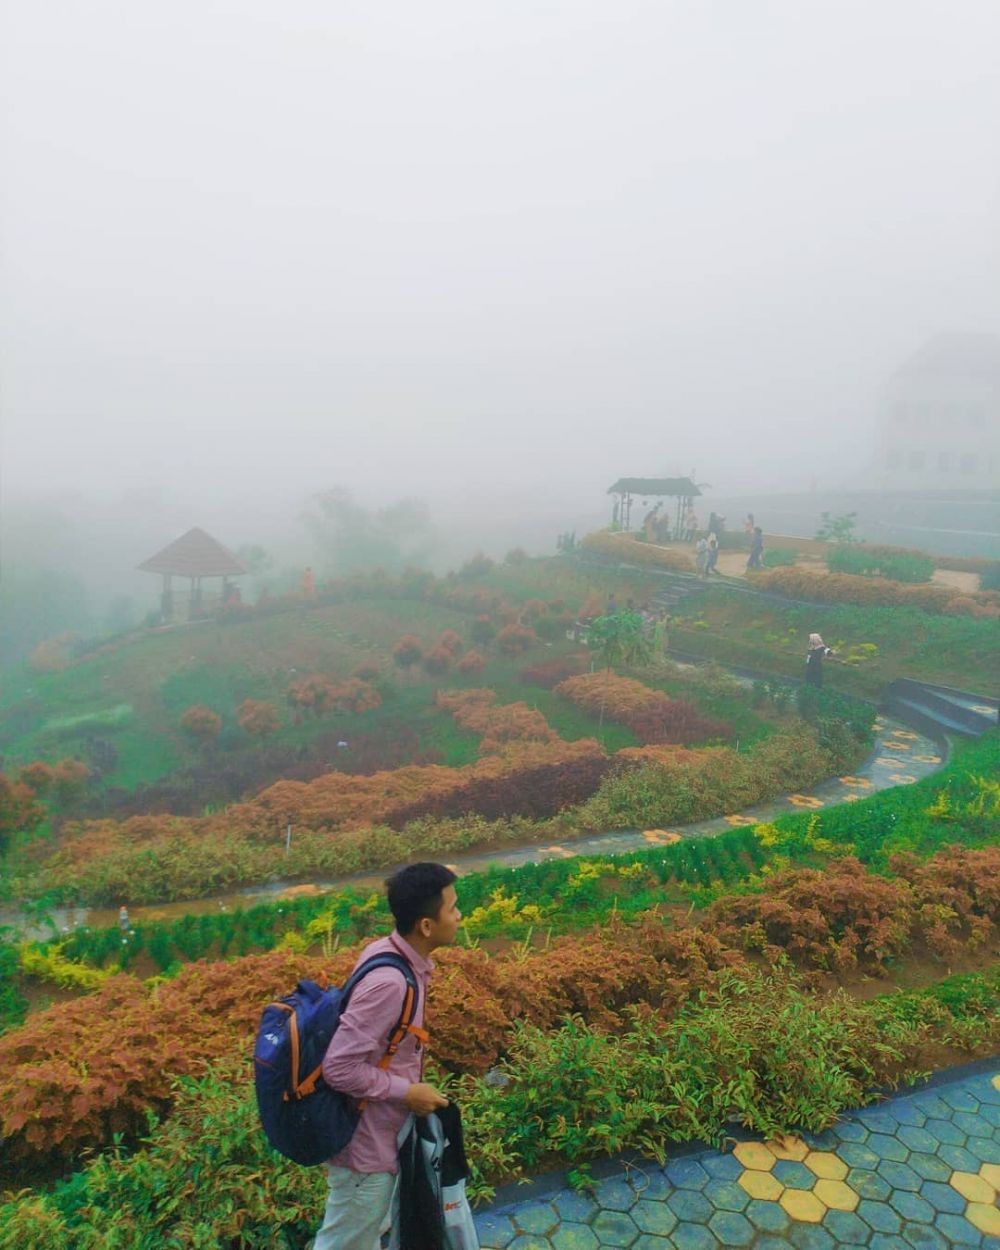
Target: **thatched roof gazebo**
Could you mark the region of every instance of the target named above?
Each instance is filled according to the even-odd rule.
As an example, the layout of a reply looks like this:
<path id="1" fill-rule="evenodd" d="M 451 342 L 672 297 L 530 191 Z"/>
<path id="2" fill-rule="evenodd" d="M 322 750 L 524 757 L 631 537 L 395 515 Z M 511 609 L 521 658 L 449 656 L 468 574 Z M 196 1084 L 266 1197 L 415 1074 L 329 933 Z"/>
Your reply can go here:
<path id="1" fill-rule="evenodd" d="M 162 574 L 161 614 L 166 621 L 172 619 L 174 614 L 172 576 L 190 578 L 190 597 L 189 616 L 192 620 L 202 614 L 202 578 L 223 578 L 222 601 L 226 599 L 228 577 L 244 574 L 248 571 L 235 555 L 204 530 L 195 527 L 138 566 L 139 570 Z"/>
<path id="2" fill-rule="evenodd" d="M 635 497 L 640 496 L 647 500 L 651 498 L 657 499 L 669 497 L 677 499 L 674 532 L 679 533 L 682 526 L 682 519 L 695 498 L 702 494 L 699 488 L 689 477 L 658 479 L 636 478 L 621 478 L 608 489 L 607 493 L 616 496 L 613 517 L 613 524 L 617 523 L 625 533 L 630 531 L 631 508 Z"/>

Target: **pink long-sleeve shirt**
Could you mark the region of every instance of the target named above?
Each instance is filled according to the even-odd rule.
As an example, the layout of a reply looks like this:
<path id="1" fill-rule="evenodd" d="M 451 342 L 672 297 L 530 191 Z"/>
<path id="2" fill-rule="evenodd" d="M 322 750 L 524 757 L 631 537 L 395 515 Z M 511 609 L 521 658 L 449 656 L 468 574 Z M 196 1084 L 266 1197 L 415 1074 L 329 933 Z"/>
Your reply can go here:
<path id="1" fill-rule="evenodd" d="M 345 1167 L 361 1173 L 397 1172 L 397 1136 L 408 1114 L 402 1101 L 410 1085 L 422 1079 L 423 1050 L 417 1038 L 410 1033 L 402 1040 L 388 1070 L 377 1067 L 401 1012 L 407 984 L 402 973 L 392 968 L 379 968 L 366 975 L 355 988 L 323 1060 L 323 1077 L 329 1085 L 358 1099 L 367 1100 L 358 1125 L 347 1147 L 330 1161 L 332 1166 Z M 428 986 L 434 963 L 421 955 L 396 931 L 388 937 L 371 943 L 363 951 L 355 967 L 375 955 L 392 952 L 403 955 L 414 970 L 420 993 L 413 1024 L 422 1027 Z"/>

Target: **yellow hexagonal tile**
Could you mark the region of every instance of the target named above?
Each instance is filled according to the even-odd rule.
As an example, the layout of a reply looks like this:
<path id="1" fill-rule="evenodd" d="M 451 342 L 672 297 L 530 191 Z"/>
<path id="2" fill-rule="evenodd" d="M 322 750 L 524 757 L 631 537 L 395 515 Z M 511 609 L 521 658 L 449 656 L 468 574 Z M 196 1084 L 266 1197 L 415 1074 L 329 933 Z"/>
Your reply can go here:
<path id="1" fill-rule="evenodd" d="M 801 1138 L 793 1135 L 771 1139 L 767 1144 L 768 1148 L 774 1155 L 776 1159 L 801 1162 L 809 1154 L 809 1148 Z"/>
<path id="2" fill-rule="evenodd" d="M 779 1200 L 780 1204 L 793 1219 L 803 1222 L 818 1223 L 822 1220 L 827 1210 L 825 1203 L 818 1198 L 813 1191 L 807 1191 L 792 1189 L 785 1189 Z"/>
<path id="3" fill-rule="evenodd" d="M 989 1181 L 977 1174 L 963 1171 L 954 1171 L 950 1179 L 951 1186 L 970 1202 L 987 1204 L 995 1202 L 996 1197 L 996 1191 Z"/>
<path id="4" fill-rule="evenodd" d="M 738 1184 L 753 1198 L 772 1201 L 779 1200 L 784 1190 L 784 1186 L 772 1173 L 763 1171 L 751 1170 L 744 1172 L 738 1179 Z"/>
<path id="5" fill-rule="evenodd" d="M 979 1174 L 993 1186 L 995 1190 L 1000 1191 L 1000 1165 L 996 1164 L 986 1163 L 981 1166 Z"/>
<path id="6" fill-rule="evenodd" d="M 804 1158 L 805 1166 L 811 1170 L 817 1177 L 828 1180 L 843 1181 L 848 1173 L 848 1167 L 835 1153 L 823 1151 L 810 1151 Z"/>
<path id="7" fill-rule="evenodd" d="M 812 1191 L 818 1199 L 830 1208 L 843 1211 L 853 1211 L 857 1206 L 860 1200 L 860 1196 L 842 1180 L 820 1179 L 816 1183 Z"/>
<path id="8" fill-rule="evenodd" d="M 992 1078 L 992 1084 L 995 1089 L 1000 1090 L 1000 1075 L 997 1075 Z"/>
<path id="9" fill-rule="evenodd" d="M 1000 1236 L 1000 1211 L 994 1205 L 972 1202 L 966 1207 L 965 1218 L 982 1232 L 996 1236 Z"/>
<path id="10" fill-rule="evenodd" d="M 771 1171 L 776 1161 L 775 1156 L 763 1142 L 740 1142 L 735 1146 L 733 1153 L 742 1166 L 749 1169 L 761 1171 Z"/>

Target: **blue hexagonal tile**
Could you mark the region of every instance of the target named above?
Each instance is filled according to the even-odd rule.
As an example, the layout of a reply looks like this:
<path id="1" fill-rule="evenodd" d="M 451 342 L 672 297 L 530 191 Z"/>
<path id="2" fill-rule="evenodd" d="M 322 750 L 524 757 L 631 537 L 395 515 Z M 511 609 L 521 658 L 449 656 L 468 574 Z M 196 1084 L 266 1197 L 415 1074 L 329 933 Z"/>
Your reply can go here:
<path id="1" fill-rule="evenodd" d="M 1000 1073 L 993 1074 L 982 1074 L 971 1079 L 967 1082 L 967 1086 L 972 1094 L 981 1102 L 992 1102 L 1000 1105 L 1000 1090 L 993 1085 L 993 1076 Z"/>
<path id="2" fill-rule="evenodd" d="M 945 1182 L 950 1179 L 951 1169 L 937 1155 L 918 1152 L 912 1152 L 907 1162 L 908 1166 L 914 1170 L 923 1180 Z"/>
<path id="3" fill-rule="evenodd" d="M 830 1129 L 841 1141 L 861 1143 L 868 1138 L 868 1130 L 856 1120 L 848 1118 L 837 1123 Z"/>
<path id="4" fill-rule="evenodd" d="M 837 1151 L 840 1140 L 831 1128 L 817 1133 L 809 1132 L 801 1132 L 801 1137 L 812 1150 Z"/>
<path id="5" fill-rule="evenodd" d="M 600 1242 L 591 1228 L 583 1224 L 568 1222 L 563 1222 L 550 1239 L 553 1250 L 599 1250 Z"/>
<path id="6" fill-rule="evenodd" d="M 947 1182 L 935 1181 L 925 1181 L 920 1190 L 920 1195 L 931 1204 L 937 1212 L 964 1214 L 967 1200 L 960 1194 Z"/>
<path id="7" fill-rule="evenodd" d="M 937 1093 L 930 1092 L 913 1095 L 913 1102 L 926 1116 L 948 1119 L 952 1112 L 952 1108 L 938 1097 Z"/>
<path id="8" fill-rule="evenodd" d="M 785 1239 L 780 1237 L 767 1235 L 758 1238 L 754 1244 L 754 1250 L 789 1250 L 791 1243 Z"/>
<path id="9" fill-rule="evenodd" d="M 948 1213 L 939 1215 L 936 1221 L 936 1226 L 954 1245 L 962 1247 L 980 1247 L 984 1245 L 983 1234 L 962 1216 Z M 992 1250 L 995 1250 L 996 1239 L 992 1239 L 993 1245 Z"/>
<path id="10" fill-rule="evenodd" d="M 562 1190 L 553 1199 L 552 1204 L 562 1220 L 579 1223 L 589 1223 L 597 1212 L 599 1208 L 593 1198 L 584 1193 L 571 1190 Z"/>
<path id="11" fill-rule="evenodd" d="M 871 1233 L 871 1229 L 856 1213 L 830 1209 L 823 1220 L 823 1227 L 829 1231 L 838 1245 L 867 1246 Z"/>
<path id="12" fill-rule="evenodd" d="M 629 1214 L 641 1232 L 666 1236 L 670 1233 L 678 1222 L 677 1217 L 665 1201 L 656 1201 L 641 1199 Z"/>
<path id="13" fill-rule="evenodd" d="M 918 1192 L 922 1183 L 921 1177 L 907 1164 L 889 1160 L 882 1160 L 877 1168 L 878 1173 L 895 1189 Z"/>
<path id="14" fill-rule="evenodd" d="M 738 1212 L 744 1211 L 750 1199 L 749 1194 L 739 1185 L 731 1181 L 711 1180 L 702 1192 L 707 1199 L 716 1209 Z"/>
<path id="15" fill-rule="evenodd" d="M 718 1239 L 723 1247 L 750 1245 L 755 1235 L 754 1228 L 742 1214 L 732 1211 L 719 1211 L 710 1219 L 708 1227 Z"/>
<path id="16" fill-rule="evenodd" d="M 617 1211 L 601 1211 L 590 1226 L 598 1236 L 601 1246 L 614 1247 L 630 1247 L 640 1234 L 638 1228 L 628 1213 Z"/>
<path id="17" fill-rule="evenodd" d="M 891 1192 L 891 1185 L 878 1173 L 866 1169 L 850 1168 L 845 1182 L 863 1198 L 878 1202 L 885 1202 Z"/>
<path id="18" fill-rule="evenodd" d="M 911 1151 L 917 1151 L 925 1153 L 934 1153 L 938 1145 L 937 1139 L 925 1128 L 908 1125 L 902 1125 L 896 1135 Z"/>
<path id="19" fill-rule="evenodd" d="M 943 1088 L 939 1092 L 940 1097 L 954 1112 L 965 1112 L 976 1113 L 979 1109 L 979 1102 L 968 1089 L 961 1085 L 956 1085 Z"/>
<path id="20" fill-rule="evenodd" d="M 729 1153 L 706 1157 L 701 1161 L 701 1165 L 711 1178 L 724 1181 L 735 1181 L 742 1173 L 744 1169 L 735 1156 Z"/>
<path id="21" fill-rule="evenodd" d="M 857 1208 L 857 1214 L 871 1227 L 873 1231 L 888 1234 L 898 1233 L 902 1225 L 902 1217 L 884 1201 L 873 1201 L 869 1199 L 862 1199 Z"/>
<path id="22" fill-rule="evenodd" d="M 875 1133 L 871 1133 L 866 1144 L 881 1159 L 901 1162 L 905 1162 L 909 1152 L 908 1148 L 896 1137 Z"/>
<path id="23" fill-rule="evenodd" d="M 531 1201 L 517 1207 L 513 1213 L 515 1222 L 520 1232 L 546 1236 L 552 1232 L 559 1224 L 559 1216 L 551 1202 Z"/>
<path id="24" fill-rule="evenodd" d="M 962 1147 L 947 1145 L 940 1147 L 937 1153 L 942 1160 L 955 1170 L 978 1172 L 980 1165 L 979 1160 Z"/>
<path id="25" fill-rule="evenodd" d="M 902 1097 L 893 1100 L 891 1106 L 893 1117 L 902 1125 L 909 1125 L 915 1127 L 922 1127 L 927 1117 L 912 1097 Z"/>
<path id="26" fill-rule="evenodd" d="M 899 1126 L 898 1122 L 888 1107 L 878 1106 L 863 1109 L 857 1113 L 857 1117 L 864 1126 L 870 1131 L 891 1135 L 895 1134 Z"/>
<path id="27" fill-rule="evenodd" d="M 905 1222 L 902 1229 L 902 1235 L 905 1241 L 916 1250 L 950 1250 L 950 1242 L 931 1225 Z"/>
<path id="28" fill-rule="evenodd" d="M 966 1135 L 948 1119 L 936 1118 L 929 1118 L 925 1124 L 924 1129 L 939 1143 L 945 1145 L 955 1145 L 960 1146 L 964 1145 Z"/>
<path id="29" fill-rule="evenodd" d="M 654 1234 L 641 1234 L 637 1241 L 633 1243 L 631 1250 L 666 1250 L 666 1247 L 672 1244 L 669 1240 Z"/>
<path id="30" fill-rule="evenodd" d="M 510 1243 L 510 1250 L 551 1250 L 551 1243 L 547 1237 L 531 1234 L 524 1234 L 517 1237 L 514 1241 Z"/>
<path id="31" fill-rule="evenodd" d="M 677 1189 L 700 1190 L 704 1188 L 709 1179 L 709 1174 L 701 1164 L 694 1158 L 679 1158 L 669 1162 L 663 1170 L 667 1178 Z"/>
<path id="32" fill-rule="evenodd" d="M 756 1228 L 766 1233 L 782 1233 L 790 1226 L 791 1221 L 788 1215 L 778 1202 L 766 1200 L 752 1199 L 743 1213 Z"/>
<path id="33" fill-rule="evenodd" d="M 845 1143 L 837 1152 L 840 1158 L 850 1167 L 871 1170 L 875 1170 L 881 1158 L 866 1145 L 857 1143 Z"/>
<path id="34" fill-rule="evenodd" d="M 638 1195 L 634 1187 L 619 1177 L 615 1177 L 602 1181 L 595 1186 L 594 1193 L 595 1201 L 601 1209 L 622 1212 L 627 1212 L 636 1203 Z"/>
<path id="35" fill-rule="evenodd" d="M 643 1176 L 636 1176 L 633 1172 L 633 1184 L 638 1198 L 656 1201 L 663 1201 L 675 1188 L 659 1169 L 651 1170 Z"/>
<path id="36" fill-rule="evenodd" d="M 889 1200 L 891 1206 L 906 1220 L 927 1223 L 933 1222 L 935 1215 L 934 1209 L 929 1202 L 918 1194 L 903 1190 L 894 1190 Z"/>
<path id="37" fill-rule="evenodd" d="M 691 1222 L 706 1223 L 711 1216 L 714 1209 L 702 1193 L 691 1190 L 676 1190 L 667 1198 L 667 1203 L 679 1220 Z"/>
<path id="38" fill-rule="evenodd" d="M 979 1114 L 979 1118 L 989 1123 L 993 1128 L 1000 1127 L 1000 1104 L 991 1104 L 983 1103 L 980 1108 Z"/>
<path id="39" fill-rule="evenodd" d="M 792 1227 L 789 1234 L 789 1239 L 798 1250 L 834 1250 L 836 1244 L 830 1233 L 818 1225 L 795 1222 Z"/>
<path id="40" fill-rule="evenodd" d="M 719 1244 L 717 1238 L 705 1225 L 693 1223 L 682 1222 L 677 1225 L 672 1236 L 672 1242 L 676 1250 L 718 1250 Z"/>
<path id="41" fill-rule="evenodd" d="M 1000 1144 L 990 1138 L 979 1136 L 969 1136 L 964 1147 L 967 1151 L 984 1163 L 1000 1164 Z"/>
<path id="42" fill-rule="evenodd" d="M 771 1171 L 787 1188 L 810 1190 L 814 1185 L 818 1177 L 800 1162 L 785 1160 L 779 1160 Z"/>
<path id="43" fill-rule="evenodd" d="M 869 1244 L 872 1250 L 913 1250 L 901 1236 L 894 1234 L 874 1233 Z"/>
<path id="44" fill-rule="evenodd" d="M 957 1111 L 952 1118 L 952 1122 L 962 1131 L 968 1135 L 978 1135 L 982 1133 L 983 1124 L 980 1112 L 973 1113 Z"/>
<path id="45" fill-rule="evenodd" d="M 516 1235 L 516 1231 L 512 1222 L 507 1216 L 494 1214 L 490 1211 L 474 1216 L 474 1221 L 483 1250 L 504 1250 L 513 1240 Z"/>

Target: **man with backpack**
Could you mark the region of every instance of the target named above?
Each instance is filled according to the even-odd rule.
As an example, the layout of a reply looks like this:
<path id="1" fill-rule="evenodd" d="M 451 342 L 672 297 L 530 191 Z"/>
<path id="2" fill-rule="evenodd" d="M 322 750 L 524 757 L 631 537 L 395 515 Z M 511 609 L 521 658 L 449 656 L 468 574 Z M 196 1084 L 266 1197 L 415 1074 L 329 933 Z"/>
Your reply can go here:
<path id="1" fill-rule="evenodd" d="M 326 1084 L 359 1100 L 364 1108 L 348 1145 L 327 1164 L 329 1191 L 324 1221 L 313 1243 L 314 1250 L 378 1250 L 381 1233 L 387 1228 L 398 1167 L 398 1137 L 410 1113 L 423 1117 L 448 1104 L 448 1098 L 422 1079 L 425 1033 L 422 1027 L 434 949 L 454 943 L 461 919 L 455 888 L 456 875 L 443 865 L 424 862 L 403 867 L 387 883 L 387 898 L 397 927 L 390 936 L 367 945 L 355 968 L 377 956 L 401 956 L 413 972 L 419 993 L 406 1034 L 391 1055 L 388 1044 L 412 1009 L 407 978 L 399 968 L 383 965 L 368 972 L 354 987 L 323 1060 L 322 1074 Z"/>

